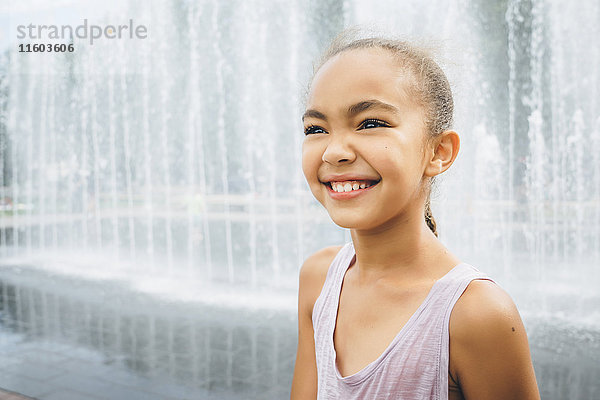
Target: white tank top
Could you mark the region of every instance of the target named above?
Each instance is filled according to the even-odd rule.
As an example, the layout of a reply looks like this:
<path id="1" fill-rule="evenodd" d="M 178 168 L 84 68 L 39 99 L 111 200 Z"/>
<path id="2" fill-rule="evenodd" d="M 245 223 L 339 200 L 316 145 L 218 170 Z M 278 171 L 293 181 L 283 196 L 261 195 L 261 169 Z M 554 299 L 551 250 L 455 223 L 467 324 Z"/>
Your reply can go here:
<path id="1" fill-rule="evenodd" d="M 380 356 L 361 370 L 346 377 L 342 377 L 336 365 L 336 354 L 333 340 L 339 300 L 343 278 L 355 254 L 352 241 L 341 249 L 330 265 L 324 285 L 314 305 L 312 316 L 318 377 L 318 400 L 340 399 L 347 400 L 395 399 L 416 400 L 424 399 L 447 400 L 448 396 L 449 332 L 450 314 L 456 302 L 471 281 L 475 279 L 491 279 L 469 264 L 463 263 L 456 266 L 434 284 L 424 301 Z"/>

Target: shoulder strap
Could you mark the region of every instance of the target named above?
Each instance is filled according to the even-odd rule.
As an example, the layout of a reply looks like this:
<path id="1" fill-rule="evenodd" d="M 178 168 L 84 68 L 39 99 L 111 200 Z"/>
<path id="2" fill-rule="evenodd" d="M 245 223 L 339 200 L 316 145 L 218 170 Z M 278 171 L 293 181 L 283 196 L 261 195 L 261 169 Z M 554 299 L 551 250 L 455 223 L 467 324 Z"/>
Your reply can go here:
<path id="1" fill-rule="evenodd" d="M 331 263 L 328 270 L 324 284 L 318 297 L 315 302 L 312 315 L 313 327 L 315 327 L 317 319 L 319 319 L 325 305 L 333 296 L 333 292 L 337 287 L 343 276 L 344 268 L 347 266 L 354 254 L 354 249 L 351 242 L 344 244 Z"/>

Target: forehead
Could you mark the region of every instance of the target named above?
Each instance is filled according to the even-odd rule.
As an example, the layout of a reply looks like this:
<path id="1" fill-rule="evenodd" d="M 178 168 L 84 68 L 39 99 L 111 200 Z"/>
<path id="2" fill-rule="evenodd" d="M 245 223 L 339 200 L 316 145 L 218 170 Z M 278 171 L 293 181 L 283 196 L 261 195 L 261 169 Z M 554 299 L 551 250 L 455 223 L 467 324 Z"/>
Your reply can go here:
<path id="1" fill-rule="evenodd" d="M 376 99 L 405 108 L 409 105 L 408 89 L 412 79 L 409 72 L 401 67 L 390 51 L 378 48 L 367 48 L 344 51 L 329 60 L 319 69 L 314 78 L 310 89 L 306 108 L 327 109 L 342 107 L 346 104 L 352 104 L 363 99 Z"/>

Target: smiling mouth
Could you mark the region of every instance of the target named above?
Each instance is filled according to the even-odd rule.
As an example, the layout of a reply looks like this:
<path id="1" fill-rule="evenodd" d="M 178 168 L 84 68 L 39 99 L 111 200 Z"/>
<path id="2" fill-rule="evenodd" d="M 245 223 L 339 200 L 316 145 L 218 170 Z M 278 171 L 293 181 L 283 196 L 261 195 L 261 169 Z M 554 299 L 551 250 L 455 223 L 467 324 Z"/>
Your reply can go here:
<path id="1" fill-rule="evenodd" d="M 325 185 L 329 187 L 333 191 L 339 193 L 355 191 L 368 188 L 375 185 L 381 181 L 377 180 L 378 181 L 371 180 L 352 180 L 348 181 L 340 181 L 324 182 Z"/>

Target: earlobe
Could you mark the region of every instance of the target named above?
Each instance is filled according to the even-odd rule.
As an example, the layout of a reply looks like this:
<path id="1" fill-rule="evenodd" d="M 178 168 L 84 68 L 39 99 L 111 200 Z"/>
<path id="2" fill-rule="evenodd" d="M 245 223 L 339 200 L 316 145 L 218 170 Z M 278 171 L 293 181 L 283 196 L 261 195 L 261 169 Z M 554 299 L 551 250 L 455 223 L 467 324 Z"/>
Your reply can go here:
<path id="1" fill-rule="evenodd" d="M 429 163 L 425 171 L 425 175 L 429 177 L 433 177 L 443 172 L 443 164 L 442 160 L 433 158 Z"/>

